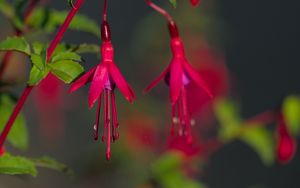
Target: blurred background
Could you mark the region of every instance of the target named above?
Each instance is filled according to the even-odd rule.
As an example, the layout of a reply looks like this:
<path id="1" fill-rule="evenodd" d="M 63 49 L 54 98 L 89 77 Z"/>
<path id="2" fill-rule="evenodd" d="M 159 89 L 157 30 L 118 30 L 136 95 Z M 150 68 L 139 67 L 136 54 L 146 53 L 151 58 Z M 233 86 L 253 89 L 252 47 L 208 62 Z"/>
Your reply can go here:
<path id="1" fill-rule="evenodd" d="M 127 1 L 109 1 L 108 19 L 111 26 L 116 62 L 124 76 L 134 89 L 137 95 L 137 99 L 132 106 L 117 91 L 117 103 L 120 125 L 120 140 L 112 146 L 112 158 L 109 162 L 105 160 L 105 144 L 100 141 L 93 141 L 93 126 L 95 119 L 95 109 L 89 110 L 87 103 L 88 86 L 72 94 L 67 94 L 68 87 L 59 84 L 40 86 L 45 89 L 36 89 L 23 110 L 30 133 L 30 147 L 28 151 L 16 153 L 28 156 L 36 156 L 49 155 L 69 166 L 76 175 L 71 178 L 58 172 L 41 168 L 38 177 L 0 175 L 0 188 L 17 187 L 31 188 L 40 187 L 87 187 L 160 188 L 193 187 L 222 188 L 296 188 L 300 186 L 298 176 L 300 172 L 300 157 L 298 151 L 289 163 L 283 164 L 277 161 L 275 148 L 268 158 L 262 160 L 259 152 L 241 139 L 222 140 L 218 131 L 221 123 L 214 111 L 216 104 L 194 86 L 190 86 L 190 110 L 196 123 L 192 130 L 196 141 L 192 146 L 182 144 L 181 138 L 170 138 L 169 134 L 171 113 L 168 97 L 168 88 L 163 82 L 147 95 L 142 94 L 143 89 L 167 66 L 171 57 L 168 33 L 164 18 L 147 6 L 143 0 Z M 299 55 L 300 29 L 298 22 L 300 14 L 298 10 L 300 3 L 296 1 L 261 1 L 257 0 L 247 1 L 234 0 L 230 1 L 202 0 L 199 7 L 192 7 L 187 0 L 178 0 L 176 10 L 167 2 L 160 1 L 159 4 L 167 8 L 177 22 L 185 47 L 188 59 L 208 83 L 217 98 L 213 100 L 232 100 L 237 105 L 238 119 L 247 120 L 263 112 L 277 109 L 288 95 L 300 93 Z M 101 41 L 95 36 L 75 31 L 67 31 L 63 41 L 75 43 L 95 43 L 100 45 Z M 79 12 L 92 18 L 100 24 L 102 11 L 102 1 L 87 1 Z M 96 55 L 84 55 L 86 71 L 100 62 Z M 48 1 L 47 6 L 60 10 L 70 9 L 66 1 Z M 266 129 L 276 138 L 276 126 L 276 122 L 271 122 Z M 11 32 L 4 18 L 1 18 L 1 25 L 7 25 L 8 29 L 3 28 L 2 39 Z M 13 92 L 18 95 L 24 85 L 20 84 L 19 88 Z M 276 140 L 269 147 L 276 145 Z M 7 72 L 6 79 L 11 77 Z"/>

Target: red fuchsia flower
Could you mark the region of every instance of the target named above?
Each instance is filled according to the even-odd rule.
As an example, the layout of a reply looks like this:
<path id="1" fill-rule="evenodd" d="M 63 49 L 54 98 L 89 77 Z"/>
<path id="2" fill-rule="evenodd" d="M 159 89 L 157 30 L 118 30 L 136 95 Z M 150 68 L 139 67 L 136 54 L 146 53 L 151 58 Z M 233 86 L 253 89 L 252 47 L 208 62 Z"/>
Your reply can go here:
<path id="1" fill-rule="evenodd" d="M 292 160 L 296 152 L 297 145 L 295 140 L 289 132 L 289 131 L 282 115 L 279 118 L 279 122 L 277 130 L 278 137 L 277 144 L 277 156 L 278 160 L 280 163 L 285 164 Z"/>
<path id="2" fill-rule="evenodd" d="M 195 6 L 199 5 L 200 1 L 201 0 L 190 0 L 190 3 L 194 6 Z"/>
<path id="3" fill-rule="evenodd" d="M 171 62 L 161 75 L 157 78 L 146 88 L 145 92 L 147 92 L 153 88 L 158 82 L 164 79 L 170 88 L 170 96 L 172 107 L 172 123 L 171 134 L 174 134 L 175 130 L 175 124 L 179 124 L 178 134 L 186 136 L 187 142 L 192 144 L 191 124 L 192 124 L 191 120 L 189 116 L 189 111 L 187 99 L 187 86 L 192 82 L 196 83 L 205 92 L 211 97 L 213 96 L 210 90 L 205 82 L 199 74 L 194 69 L 188 62 L 185 55 L 182 39 L 179 36 L 177 28 L 175 22 L 172 20 L 168 20 L 169 25 L 169 29 L 171 37 L 171 48 L 173 56 Z"/>
<path id="4" fill-rule="evenodd" d="M 88 104 L 91 109 L 98 99 L 98 104 L 96 118 L 96 122 L 94 126 L 95 134 L 95 140 L 99 139 L 98 138 L 98 134 L 99 122 L 101 103 L 102 95 L 104 99 L 104 125 L 102 139 L 103 142 L 107 142 L 106 158 L 109 160 L 111 156 L 110 146 L 111 142 L 118 140 L 119 136 L 117 129 L 119 126 L 115 99 L 115 95 L 114 91 L 117 85 L 118 88 L 128 101 L 131 102 L 135 99 L 135 95 L 133 91 L 121 74 L 118 68 L 114 62 L 114 50 L 111 41 L 111 36 L 109 26 L 107 22 L 103 21 L 101 28 L 102 37 L 103 43 L 101 47 L 101 60 L 99 64 L 73 83 L 70 89 L 70 92 L 73 92 L 87 83 L 91 82 L 91 85 L 88 96 Z"/>

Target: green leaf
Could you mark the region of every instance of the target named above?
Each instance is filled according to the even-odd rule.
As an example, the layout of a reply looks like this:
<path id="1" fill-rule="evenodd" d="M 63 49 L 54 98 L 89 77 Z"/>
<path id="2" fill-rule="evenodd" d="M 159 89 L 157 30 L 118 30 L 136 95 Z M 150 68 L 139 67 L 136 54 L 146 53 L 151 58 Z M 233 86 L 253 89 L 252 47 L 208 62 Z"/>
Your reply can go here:
<path id="1" fill-rule="evenodd" d="M 77 62 L 81 62 L 83 61 L 81 57 L 81 56 L 74 52 L 70 52 L 66 51 L 68 52 L 62 52 L 54 55 L 51 60 L 51 63 L 56 63 L 54 62 L 65 60 L 69 60 Z"/>
<path id="2" fill-rule="evenodd" d="M 41 71 L 45 71 L 44 70 L 46 66 L 46 49 L 43 49 L 40 54 L 32 54 L 30 58 L 32 63 L 33 63 L 33 65 Z"/>
<path id="3" fill-rule="evenodd" d="M 8 4 L 6 0 L 0 0 L 0 12 L 5 16 L 8 18 L 10 18 L 10 19 L 14 17 L 15 13 L 13 6 L 12 7 L 9 3 Z"/>
<path id="4" fill-rule="evenodd" d="M 179 168 L 181 163 L 182 163 L 182 154 L 178 152 L 169 152 L 165 154 L 156 161 L 153 163 L 152 168 L 153 171 L 156 176 L 163 176 L 163 175 L 175 170 Z"/>
<path id="5" fill-rule="evenodd" d="M 242 123 L 240 116 L 239 118 L 239 113 L 238 108 L 236 104 L 229 100 L 223 99 L 219 99 L 215 101 L 214 107 L 215 115 L 221 126 L 220 125 L 219 133 L 220 139 L 224 141 L 228 141 L 235 137 L 236 137 L 236 135 L 240 130 Z"/>
<path id="6" fill-rule="evenodd" d="M 40 82 L 41 81 L 48 75 L 49 71 L 49 70 L 48 66 L 45 66 L 45 69 L 41 70 L 36 66 L 34 65 L 31 70 L 29 78 L 28 85 L 33 86 L 38 85 Z"/>
<path id="7" fill-rule="evenodd" d="M 58 61 L 48 64 L 51 70 L 51 74 L 52 73 L 60 79 L 66 83 L 70 83 L 74 80 L 81 74 L 85 71 L 84 70 L 82 66 L 78 63 L 70 60 L 61 60 L 63 61 Z"/>
<path id="8" fill-rule="evenodd" d="M 0 50 L 5 51 L 7 51 L 12 50 L 21 52 L 26 54 L 29 55 L 31 54 L 30 47 L 30 46 L 27 41 L 26 41 L 24 37 L 18 37 L 14 36 L 16 37 L 9 37 L 6 39 L 0 42 Z"/>
<path id="9" fill-rule="evenodd" d="M 58 162 L 54 159 L 50 157 L 46 156 L 38 158 L 35 159 L 32 159 L 33 163 L 38 167 L 48 168 L 59 171 L 66 174 L 70 176 L 74 175 L 74 172 L 65 165 L 59 162 Z"/>
<path id="10" fill-rule="evenodd" d="M 240 139 L 252 148 L 258 155 L 261 159 L 264 164 L 266 165 L 270 165 L 274 162 L 275 158 L 275 141 L 273 136 L 272 133 L 265 128 L 260 125 L 252 124 L 254 125 L 246 124 L 247 127 L 240 136 Z"/>
<path id="11" fill-rule="evenodd" d="M 85 43 L 83 44 L 77 45 L 73 45 L 70 50 L 77 53 L 93 53 L 100 54 L 100 50 L 99 45 L 95 44 L 89 44 Z"/>
<path id="12" fill-rule="evenodd" d="M 289 130 L 295 136 L 300 134 L 300 98 L 297 96 L 289 96 L 287 97 L 286 97 L 283 103 L 282 111 Z"/>
<path id="13" fill-rule="evenodd" d="M 25 174 L 36 176 L 38 173 L 33 162 L 30 160 L 26 158 L 18 156 L 13 156 L 7 153 L 0 157 L 0 174 L 16 175 Z"/>
<path id="14" fill-rule="evenodd" d="M 43 52 L 41 51 L 46 51 L 46 45 L 42 43 L 38 42 L 34 42 L 32 45 L 33 48 L 33 52 L 36 54 L 40 54 Z"/>
<path id="15" fill-rule="evenodd" d="M 37 8 L 33 13 L 28 21 L 28 24 L 32 27 L 36 28 L 37 29 L 42 29 L 47 32 L 51 33 L 52 32 L 59 26 L 63 23 L 68 13 L 68 11 L 47 10 L 48 9 Z M 71 29 L 85 32 L 90 33 L 98 37 L 100 37 L 100 28 L 96 22 L 88 17 L 84 15 L 80 14 L 76 14 L 76 15 L 70 24 L 69 29 Z"/>
<path id="16" fill-rule="evenodd" d="M 25 125 L 25 120 L 22 114 L 19 114 L 7 138 L 7 141 L 15 147 L 22 150 L 26 150 L 28 147 L 28 131 Z M 1 95 L 0 96 L 0 130 L 3 130 L 4 126 L 12 112 L 15 105 L 12 99 L 7 95 L 3 94 Z"/>
<path id="17" fill-rule="evenodd" d="M 169 1 L 172 5 L 175 9 L 177 5 L 177 0 L 169 0 Z"/>

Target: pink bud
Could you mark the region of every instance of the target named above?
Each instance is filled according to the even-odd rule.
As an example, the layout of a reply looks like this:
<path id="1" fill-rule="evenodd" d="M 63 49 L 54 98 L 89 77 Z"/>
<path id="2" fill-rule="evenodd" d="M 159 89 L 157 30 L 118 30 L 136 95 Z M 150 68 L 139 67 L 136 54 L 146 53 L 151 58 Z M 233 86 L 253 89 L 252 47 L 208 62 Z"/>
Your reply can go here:
<path id="1" fill-rule="evenodd" d="M 277 156 L 280 163 L 285 164 L 289 162 L 293 157 L 296 151 L 296 143 L 293 138 L 289 135 L 280 135 L 279 138 L 277 148 Z"/>
<path id="2" fill-rule="evenodd" d="M 200 2 L 200 0 L 190 0 L 190 1 L 193 6 L 197 6 Z"/>

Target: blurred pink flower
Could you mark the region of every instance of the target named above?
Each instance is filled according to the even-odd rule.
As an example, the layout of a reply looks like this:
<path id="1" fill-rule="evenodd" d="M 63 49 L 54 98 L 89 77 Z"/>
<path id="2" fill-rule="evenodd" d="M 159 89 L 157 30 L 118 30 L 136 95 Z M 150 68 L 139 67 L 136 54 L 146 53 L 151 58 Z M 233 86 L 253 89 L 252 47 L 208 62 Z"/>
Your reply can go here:
<path id="1" fill-rule="evenodd" d="M 293 158 L 296 152 L 297 144 L 295 140 L 289 132 L 287 128 L 287 126 L 284 121 L 284 117 L 281 115 L 278 126 L 277 131 L 278 135 L 277 146 L 277 153 L 278 161 L 283 164 L 285 164 L 291 161 Z"/>
<path id="2" fill-rule="evenodd" d="M 193 6 L 197 6 L 200 2 L 202 0 L 190 0 L 190 2 Z"/>
<path id="3" fill-rule="evenodd" d="M 0 149 L 0 156 L 4 155 L 6 151 L 4 146 L 3 145 Z"/>
<path id="4" fill-rule="evenodd" d="M 192 136 L 190 128 L 191 124 L 189 113 L 187 98 L 187 87 L 190 83 L 192 81 L 197 84 L 197 86 L 201 88 L 211 97 L 213 96 L 210 90 L 205 82 L 202 78 L 193 68 L 188 62 L 185 56 L 183 44 L 179 37 L 171 37 L 171 46 L 173 57 L 170 64 L 168 66 L 159 77 L 154 80 L 145 90 L 146 93 L 153 88 L 157 83 L 163 79 L 165 79 L 167 83 L 170 87 L 170 96 L 172 107 L 172 124 L 171 133 L 173 134 L 175 130 L 175 124 L 179 124 L 179 135 L 185 135 L 188 143 L 192 143 Z M 176 33 L 173 35 L 176 36 Z M 173 30 L 170 31 L 173 32 Z"/>
<path id="5" fill-rule="evenodd" d="M 110 146 L 111 140 L 114 141 L 119 138 L 119 134 L 116 129 L 118 128 L 118 123 L 116 106 L 114 90 L 117 85 L 118 88 L 128 101 L 131 102 L 135 99 L 135 95 L 133 91 L 121 74 L 114 62 L 114 52 L 113 47 L 110 41 L 104 41 L 101 47 L 101 51 L 102 57 L 101 62 L 95 67 L 89 71 L 80 78 L 73 83 L 70 89 L 70 92 L 73 92 L 87 83 L 91 82 L 91 86 L 89 91 L 88 100 L 89 107 L 92 108 L 95 102 L 98 100 L 98 105 L 97 112 L 96 123 L 94 127 L 95 131 L 95 140 L 99 139 L 98 138 L 98 132 L 99 122 L 101 103 L 102 94 L 104 91 L 104 133 L 102 137 L 102 141 L 107 141 L 107 146 L 106 157 L 109 161 L 111 155 L 110 150 Z M 111 134 L 111 123 L 112 125 L 112 137 Z"/>

